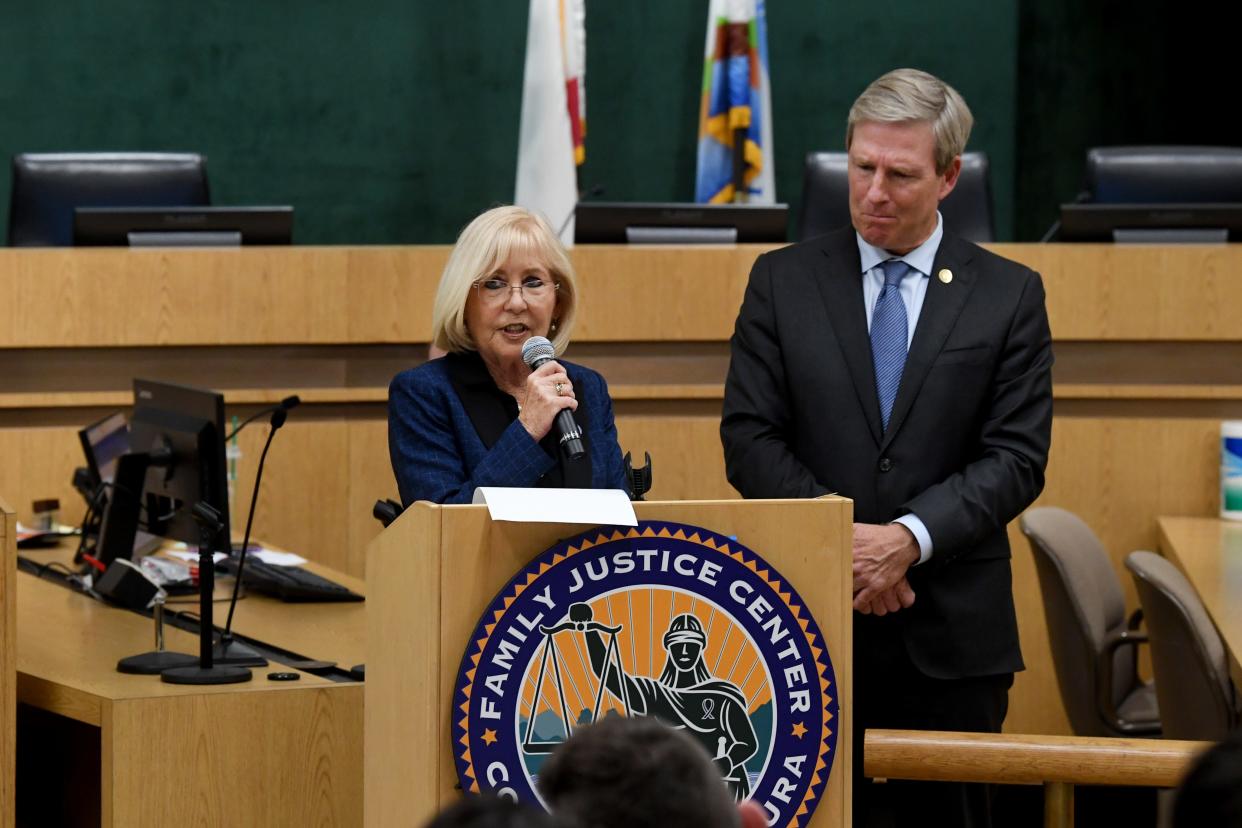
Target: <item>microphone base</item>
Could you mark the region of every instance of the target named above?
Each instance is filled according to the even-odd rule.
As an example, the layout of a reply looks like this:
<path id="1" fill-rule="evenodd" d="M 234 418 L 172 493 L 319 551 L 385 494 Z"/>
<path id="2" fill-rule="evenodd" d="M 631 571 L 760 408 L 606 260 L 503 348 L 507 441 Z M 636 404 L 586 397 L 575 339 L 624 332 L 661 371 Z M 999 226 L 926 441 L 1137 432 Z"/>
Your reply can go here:
<path id="1" fill-rule="evenodd" d="M 160 674 L 167 669 L 178 667 L 187 667 L 196 665 L 199 661 L 198 657 L 182 653 L 164 650 L 159 650 L 126 657 L 119 660 L 116 668 L 118 672 L 127 674 L 150 675 Z"/>
<path id="2" fill-rule="evenodd" d="M 161 680 L 166 683 L 184 685 L 214 685 L 249 682 L 252 678 L 252 672 L 248 668 L 236 666 L 220 665 L 215 665 L 209 668 L 197 666 L 179 667 L 166 670 L 161 673 Z"/>
<path id="3" fill-rule="evenodd" d="M 214 664 L 253 667 L 265 667 L 269 664 L 268 660 L 251 647 L 234 639 L 220 639 L 213 648 L 213 660 Z"/>

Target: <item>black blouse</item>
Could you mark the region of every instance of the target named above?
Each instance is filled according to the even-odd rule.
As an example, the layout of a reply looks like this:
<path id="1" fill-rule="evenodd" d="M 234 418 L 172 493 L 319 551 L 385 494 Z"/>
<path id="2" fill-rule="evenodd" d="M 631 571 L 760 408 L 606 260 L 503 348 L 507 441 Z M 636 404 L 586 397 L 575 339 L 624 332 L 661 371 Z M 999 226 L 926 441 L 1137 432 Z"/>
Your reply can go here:
<path id="1" fill-rule="evenodd" d="M 490 449 L 519 415 L 517 400 L 497 387 L 481 357 L 476 351 L 451 353 L 444 357 L 449 379 L 482 442 Z M 592 469 L 587 432 L 590 420 L 584 402 L 580 399 L 574 417 L 583 432 L 582 439 L 587 450 L 579 460 L 569 461 L 559 449 L 559 437 L 554 426 L 539 444 L 546 454 L 557 459 L 557 464 L 541 477 L 535 485 L 542 488 L 592 488 Z"/>

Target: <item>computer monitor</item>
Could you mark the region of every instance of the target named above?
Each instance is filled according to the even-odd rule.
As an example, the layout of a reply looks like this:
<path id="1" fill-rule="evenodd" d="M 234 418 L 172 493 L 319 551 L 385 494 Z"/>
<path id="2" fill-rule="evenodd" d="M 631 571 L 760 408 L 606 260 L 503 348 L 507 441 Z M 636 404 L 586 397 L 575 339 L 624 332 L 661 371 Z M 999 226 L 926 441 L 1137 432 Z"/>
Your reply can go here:
<path id="1" fill-rule="evenodd" d="M 228 552 L 229 522 L 224 437 L 224 397 L 216 392 L 150 380 L 134 379 L 134 408 L 130 418 L 129 451 L 118 458 L 112 491 L 105 512 L 98 549 L 100 562 L 106 564 L 116 557 L 129 556 L 143 510 L 147 532 L 166 538 L 199 545 L 203 534 L 191 511 L 198 502 L 206 503 L 218 513 L 223 526 L 214 539 L 222 552 Z"/>
<path id="2" fill-rule="evenodd" d="M 577 243 L 642 243 L 665 244 L 786 242 L 787 238 L 788 205 L 664 203 L 581 202 L 576 206 L 575 239 Z"/>
<path id="3" fill-rule="evenodd" d="M 223 247 L 246 245 L 287 245 L 292 243 L 293 207 L 281 206 L 111 207 L 79 207 L 74 210 L 74 245 L 79 246 L 188 247 Z"/>
<path id="4" fill-rule="evenodd" d="M 114 482 L 118 458 L 129 450 L 129 428 L 127 416 L 122 412 L 116 412 L 78 431 L 87 464 L 95 485 Z"/>
<path id="5" fill-rule="evenodd" d="M 1109 203 L 1072 203 L 1061 206 L 1060 240 L 1070 242 L 1162 243 L 1222 243 L 1242 240 L 1242 203 L 1163 203 L 1159 204 Z"/>

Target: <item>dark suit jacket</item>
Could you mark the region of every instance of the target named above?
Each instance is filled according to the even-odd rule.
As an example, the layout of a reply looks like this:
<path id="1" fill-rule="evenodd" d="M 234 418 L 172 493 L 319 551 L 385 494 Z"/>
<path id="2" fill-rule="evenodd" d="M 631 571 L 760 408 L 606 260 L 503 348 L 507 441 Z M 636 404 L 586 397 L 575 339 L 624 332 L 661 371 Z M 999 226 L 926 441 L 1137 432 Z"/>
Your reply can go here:
<path id="1" fill-rule="evenodd" d="M 941 241 L 887 431 L 882 431 L 862 290 L 861 265 L 854 231 L 850 228 L 762 255 L 755 263 L 734 333 L 721 429 L 728 479 L 747 498 L 811 497 L 833 492 L 852 498 L 857 522 L 884 523 L 911 511 L 925 523 L 934 544 L 933 558 L 907 572 L 917 598 L 913 607 L 878 619 L 855 616 L 857 629 L 901 636 L 914 663 L 927 675 L 948 679 L 1022 670 L 1013 601 L 1006 527 L 1042 490 L 1051 430 L 1051 339 L 1039 274 L 946 233 Z M 947 285 L 936 276 L 944 268 L 953 273 Z"/>
<path id="2" fill-rule="evenodd" d="M 477 486 L 532 487 L 557 466 L 554 436 L 543 444 L 536 442 L 516 419 L 516 406 L 496 424 L 486 400 L 479 400 L 477 394 L 496 390 L 476 354 L 440 358 L 396 375 L 389 387 L 389 437 L 390 457 L 403 504 L 407 506 L 419 499 L 439 503 L 470 503 Z M 580 404 L 577 416 L 589 462 L 589 480 L 583 480 L 581 487 L 629 489 L 618 441 L 611 401 L 604 378 L 593 370 L 559 359 L 569 376 Z M 449 364 L 454 358 L 466 364 L 457 366 L 473 398 L 469 409 L 455 388 Z M 479 425 L 496 427 L 495 441 L 487 445 L 479 432 Z M 481 411 L 489 418 L 476 423 Z"/>

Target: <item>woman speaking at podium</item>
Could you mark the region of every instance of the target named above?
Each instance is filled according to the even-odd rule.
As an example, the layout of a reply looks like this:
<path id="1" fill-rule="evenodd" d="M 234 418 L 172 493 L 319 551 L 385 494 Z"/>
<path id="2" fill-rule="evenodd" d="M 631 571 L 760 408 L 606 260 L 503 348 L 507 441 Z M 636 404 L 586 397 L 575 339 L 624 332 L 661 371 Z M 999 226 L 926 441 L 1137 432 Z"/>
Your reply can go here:
<path id="1" fill-rule="evenodd" d="M 566 251 L 544 218 L 516 206 L 496 207 L 476 217 L 460 234 L 441 277 L 433 308 L 433 344 L 448 354 L 396 375 L 389 388 L 389 452 L 404 507 L 419 500 L 441 503 L 470 503 L 477 486 L 527 487 L 628 488 L 606 383 L 596 371 L 564 361 L 534 359 L 527 348 L 534 370 L 523 361 L 523 347 L 531 337 L 546 337 L 557 355 L 565 350 L 575 318 L 578 298 L 573 270 Z M 570 411 L 580 433 L 583 453 L 571 460 L 562 444 L 564 419 L 556 420 L 561 411 Z"/>

